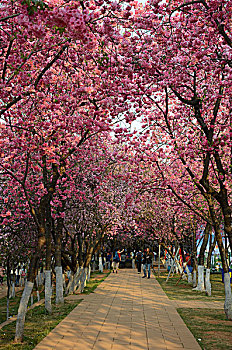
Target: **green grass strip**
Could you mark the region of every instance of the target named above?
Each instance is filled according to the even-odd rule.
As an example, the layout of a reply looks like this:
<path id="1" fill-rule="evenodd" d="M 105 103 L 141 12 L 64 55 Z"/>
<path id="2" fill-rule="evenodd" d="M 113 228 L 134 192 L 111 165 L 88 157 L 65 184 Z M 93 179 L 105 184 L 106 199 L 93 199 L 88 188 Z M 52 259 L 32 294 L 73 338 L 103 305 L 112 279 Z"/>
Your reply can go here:
<path id="1" fill-rule="evenodd" d="M 232 321 L 227 321 L 225 315 L 224 310 L 208 309 L 201 309 L 181 308 L 177 310 L 180 315 L 198 342 L 202 349 L 207 350 L 227 350 L 232 349 Z"/>
<path id="2" fill-rule="evenodd" d="M 224 285 L 222 282 L 222 278 L 221 274 L 211 274 L 212 294 L 210 297 L 204 293 L 197 291 L 193 291 L 192 284 L 188 284 L 187 280 L 181 280 L 177 285 L 180 275 L 175 275 L 169 278 L 168 282 L 166 284 L 166 279 L 169 273 L 162 273 L 158 278 L 156 274 L 156 278 L 157 280 L 167 295 L 171 300 L 184 300 L 207 301 L 224 301 Z"/>
<path id="3" fill-rule="evenodd" d="M 28 311 L 26 317 L 24 332 L 24 339 L 23 343 L 19 344 L 14 344 L 15 329 L 16 323 L 15 321 L 3 327 L 0 331 L 0 349 L 9 350 L 31 350 L 59 324 L 81 301 L 81 299 L 77 300 L 65 300 L 65 303 L 62 305 L 56 305 L 53 297 L 53 313 L 50 315 L 47 314 L 43 305 L 38 306 L 33 309 Z M 104 273 L 94 272 L 91 276 L 90 280 L 87 284 L 84 290 L 83 294 L 88 294 L 93 293 L 99 284 L 108 276 L 110 272 Z M 16 315 L 20 299 L 20 294 L 16 298 L 12 299 L 11 304 L 11 313 Z M 0 308 L 4 309 L 6 300 L 2 297 L 0 300 Z M 2 320 L 5 321 L 5 318 Z"/>

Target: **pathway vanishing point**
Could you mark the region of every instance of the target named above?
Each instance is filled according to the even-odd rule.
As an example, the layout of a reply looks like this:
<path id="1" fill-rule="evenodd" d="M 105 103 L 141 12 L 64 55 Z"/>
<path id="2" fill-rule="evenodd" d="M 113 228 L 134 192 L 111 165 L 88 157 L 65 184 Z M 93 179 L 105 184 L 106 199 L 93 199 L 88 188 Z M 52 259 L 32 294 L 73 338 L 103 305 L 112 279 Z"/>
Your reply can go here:
<path id="1" fill-rule="evenodd" d="M 136 270 L 125 269 L 116 274 L 111 273 L 92 294 L 85 296 L 84 300 L 44 339 L 35 347 L 35 350 L 46 350 L 50 349 L 61 350 L 133 350 L 163 350 L 186 349 L 197 350 L 201 348 L 177 312 L 172 302 L 166 295 L 154 277 L 147 279 L 138 274 Z"/>

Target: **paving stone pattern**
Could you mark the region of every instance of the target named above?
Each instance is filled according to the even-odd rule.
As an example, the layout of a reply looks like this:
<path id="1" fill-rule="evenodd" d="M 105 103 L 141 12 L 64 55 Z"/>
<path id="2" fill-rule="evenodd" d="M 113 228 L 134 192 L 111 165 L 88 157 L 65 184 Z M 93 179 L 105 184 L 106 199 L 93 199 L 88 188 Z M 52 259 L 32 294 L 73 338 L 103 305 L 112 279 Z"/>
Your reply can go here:
<path id="1" fill-rule="evenodd" d="M 87 350 L 91 349 L 98 350 L 162 350 L 187 349 L 197 350 L 201 348 L 178 314 L 174 306 L 163 291 L 156 280 L 153 276 L 149 279 L 142 279 L 140 275 L 134 270 L 124 269 L 126 270 L 120 270 L 118 274 L 110 274 L 104 282 L 96 289 L 95 293 L 90 294 L 45 338 L 35 347 L 35 350 L 46 350 L 50 349 L 63 350 Z"/>

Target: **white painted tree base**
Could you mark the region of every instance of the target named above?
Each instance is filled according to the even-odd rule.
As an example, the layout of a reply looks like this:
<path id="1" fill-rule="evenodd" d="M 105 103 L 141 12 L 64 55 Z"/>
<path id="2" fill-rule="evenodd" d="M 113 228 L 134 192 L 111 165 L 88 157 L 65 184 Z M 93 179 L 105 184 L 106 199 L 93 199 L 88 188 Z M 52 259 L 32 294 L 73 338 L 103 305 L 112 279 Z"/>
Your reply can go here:
<path id="1" fill-rule="evenodd" d="M 210 269 L 206 269 L 205 282 L 205 290 L 207 295 L 210 296 L 211 296 L 211 289 L 210 274 Z"/>
<path id="2" fill-rule="evenodd" d="M 225 300 L 224 309 L 226 316 L 228 320 L 232 320 L 232 295 L 231 290 L 230 275 L 229 273 L 225 273 L 224 276 L 224 280 L 225 296 Z"/>
<path id="3" fill-rule="evenodd" d="M 26 313 L 29 300 L 34 284 L 31 282 L 26 282 L 25 285 L 23 293 L 21 298 L 17 316 L 16 327 L 15 342 L 21 342 L 23 338 L 24 326 Z"/>
<path id="4" fill-rule="evenodd" d="M 88 269 L 87 281 L 91 280 L 90 279 L 91 273 L 91 267 L 89 264 Z"/>
<path id="5" fill-rule="evenodd" d="M 52 296 L 51 278 L 51 270 L 45 270 L 45 308 L 50 315 L 52 312 L 51 296 Z"/>
<path id="6" fill-rule="evenodd" d="M 15 297 L 15 284 L 13 281 L 11 286 L 10 293 L 9 299 L 10 297 L 10 299 Z"/>
<path id="7" fill-rule="evenodd" d="M 193 288 L 193 290 L 203 292 L 205 291 L 204 280 L 204 266 L 200 265 L 198 265 L 198 283 L 196 288 Z"/>
<path id="8" fill-rule="evenodd" d="M 192 276 L 193 280 L 192 284 L 193 282 L 193 287 L 194 289 L 197 285 L 197 275 L 196 271 L 193 271 L 193 278 Z"/>
<path id="9" fill-rule="evenodd" d="M 102 257 L 99 257 L 99 270 L 102 274 L 103 270 Z"/>
<path id="10" fill-rule="evenodd" d="M 56 304 L 62 304 L 64 303 L 63 290 L 63 275 L 62 266 L 57 266 L 55 267 L 56 279 Z"/>
<path id="11" fill-rule="evenodd" d="M 187 264 L 185 262 L 184 264 L 184 269 L 185 269 L 187 273 L 188 283 L 191 284 L 192 284 L 192 275 Z"/>
<path id="12" fill-rule="evenodd" d="M 69 281 L 66 287 L 65 293 L 67 296 L 70 292 L 72 284 L 73 286 L 74 280 L 74 274 L 72 271 L 69 278 Z"/>

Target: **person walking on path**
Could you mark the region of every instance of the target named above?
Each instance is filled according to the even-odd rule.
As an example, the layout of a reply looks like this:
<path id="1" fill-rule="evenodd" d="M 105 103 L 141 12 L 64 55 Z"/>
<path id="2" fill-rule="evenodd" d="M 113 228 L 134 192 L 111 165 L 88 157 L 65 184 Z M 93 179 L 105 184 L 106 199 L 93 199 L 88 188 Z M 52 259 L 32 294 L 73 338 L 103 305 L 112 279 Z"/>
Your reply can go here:
<path id="1" fill-rule="evenodd" d="M 116 251 L 115 252 L 113 259 L 112 268 L 113 266 L 113 274 L 114 272 L 118 273 L 118 269 L 120 260 L 120 255 L 118 250 Z"/>
<path id="2" fill-rule="evenodd" d="M 152 256 L 153 258 L 152 251 L 151 253 L 148 247 L 146 251 L 144 254 L 143 268 L 144 276 L 141 278 L 146 278 L 146 276 L 149 280 L 150 278 L 150 270 L 152 262 Z M 148 277 L 146 271 L 146 269 L 148 273 Z"/>
<path id="3" fill-rule="evenodd" d="M 120 266 L 123 268 L 125 268 L 126 259 L 126 255 L 124 251 L 121 255 L 121 262 Z"/>
<path id="4" fill-rule="evenodd" d="M 142 257 L 142 253 L 140 249 L 138 253 L 137 251 L 136 258 L 137 266 L 138 274 L 142 273 L 141 272 Z"/>
<path id="5" fill-rule="evenodd" d="M 20 265 L 18 265 L 16 269 L 16 275 L 15 286 L 18 287 L 19 286 L 20 278 Z"/>
<path id="6" fill-rule="evenodd" d="M 108 251 L 106 258 L 106 268 L 110 270 L 111 260 L 112 259 L 112 255 L 110 251 Z"/>
<path id="7" fill-rule="evenodd" d="M 130 255 L 132 262 L 132 269 L 135 269 L 135 251 L 132 251 L 130 254 Z"/>

